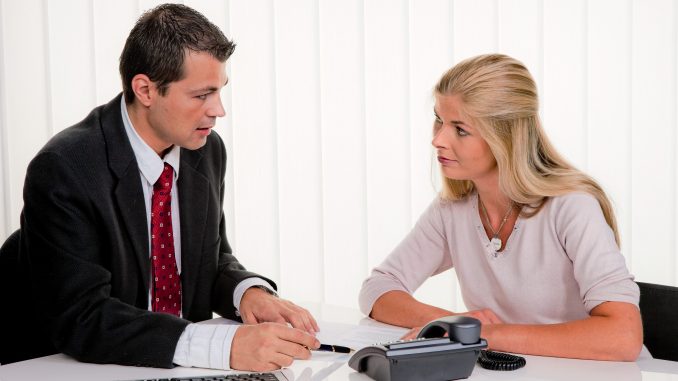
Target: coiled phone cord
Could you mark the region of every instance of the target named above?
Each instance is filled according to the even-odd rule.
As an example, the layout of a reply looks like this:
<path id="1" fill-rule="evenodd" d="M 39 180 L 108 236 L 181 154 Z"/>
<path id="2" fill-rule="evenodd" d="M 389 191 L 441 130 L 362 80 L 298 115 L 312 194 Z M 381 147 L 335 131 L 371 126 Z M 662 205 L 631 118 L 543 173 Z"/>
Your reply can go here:
<path id="1" fill-rule="evenodd" d="M 486 369 L 498 371 L 511 371 L 519 369 L 525 366 L 526 362 L 525 358 L 518 356 L 505 353 L 484 350 L 480 350 L 480 355 L 477 361 L 480 366 Z"/>

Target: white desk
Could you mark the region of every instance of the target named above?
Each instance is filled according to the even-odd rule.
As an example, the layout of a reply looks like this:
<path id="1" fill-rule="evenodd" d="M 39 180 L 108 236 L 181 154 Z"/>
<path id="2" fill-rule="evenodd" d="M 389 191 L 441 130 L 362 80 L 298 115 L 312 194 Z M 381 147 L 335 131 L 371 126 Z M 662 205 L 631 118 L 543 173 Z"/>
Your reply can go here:
<path id="1" fill-rule="evenodd" d="M 495 372 L 476 367 L 469 380 L 521 380 L 525 381 L 538 380 L 576 381 L 585 380 L 608 381 L 678 381 L 678 363 L 659 360 L 646 360 L 636 363 L 622 363 L 561 359 L 531 356 L 526 356 L 527 364 L 525 368 L 512 372 Z M 78 362 L 62 354 L 58 354 L 28 361 L 0 366 L 0 381 L 33 381 L 38 380 L 69 381 L 126 380 L 148 378 L 165 378 L 223 374 L 226 372 L 206 369 L 186 368 L 161 369 L 129 367 L 113 365 L 98 365 Z M 297 361 L 289 368 L 295 381 L 343 380 L 358 381 L 371 379 L 363 374 L 356 373 L 344 363 L 334 363 L 310 361 Z"/>
<path id="2" fill-rule="evenodd" d="M 526 356 L 527 364 L 525 368 L 512 372 L 495 372 L 476 367 L 469 380 L 546 380 L 569 381 L 589 380 L 604 381 L 678 381 L 678 362 L 648 359 L 632 363 L 610 362 L 565 359 L 531 356 Z M 21 381 L 48 380 L 61 381 L 130 380 L 148 378 L 166 378 L 224 374 L 224 371 L 193 368 L 162 369 L 90 364 L 78 362 L 62 354 L 58 354 L 27 361 L 0 366 L 0 381 Z M 371 379 L 354 371 L 345 363 L 336 363 L 325 361 L 310 360 L 295 362 L 288 370 L 296 381 L 343 380 L 358 381 Z M 339 307 L 322 306 L 310 308 L 318 320 L 354 324 L 363 318 L 359 312 Z"/>

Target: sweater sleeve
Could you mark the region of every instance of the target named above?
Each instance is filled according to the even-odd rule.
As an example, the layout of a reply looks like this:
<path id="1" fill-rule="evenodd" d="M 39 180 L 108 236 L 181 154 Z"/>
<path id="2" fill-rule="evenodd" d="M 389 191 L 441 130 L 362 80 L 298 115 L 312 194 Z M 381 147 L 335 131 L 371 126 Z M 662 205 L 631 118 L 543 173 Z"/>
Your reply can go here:
<path id="1" fill-rule="evenodd" d="M 606 221 L 599 203 L 596 198 L 588 194 L 576 193 L 559 198 L 560 206 L 553 209 L 555 214 L 556 226 L 560 242 L 573 264 L 574 276 L 579 286 L 581 298 L 587 312 L 606 301 L 625 302 L 638 306 L 639 300 L 639 289 L 632 276 L 627 269 L 624 258 L 615 240 L 614 233 Z"/>
<path id="2" fill-rule="evenodd" d="M 364 281 L 360 292 L 359 303 L 362 312 L 369 315 L 375 302 L 380 296 L 389 291 L 398 290 L 412 293 L 428 278 L 452 267 L 452 263 L 446 237 L 440 208 L 443 201 L 436 199 L 420 217 L 413 229 L 380 265 L 373 269 L 371 275 Z"/>

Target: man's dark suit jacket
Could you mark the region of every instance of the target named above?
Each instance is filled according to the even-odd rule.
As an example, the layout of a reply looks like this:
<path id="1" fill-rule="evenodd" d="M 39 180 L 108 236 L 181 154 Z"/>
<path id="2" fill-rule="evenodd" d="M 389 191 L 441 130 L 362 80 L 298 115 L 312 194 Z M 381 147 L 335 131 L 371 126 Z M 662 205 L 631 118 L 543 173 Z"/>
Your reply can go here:
<path id="1" fill-rule="evenodd" d="M 14 322 L 2 329 L 14 329 L 19 343 L 3 342 L 2 346 L 30 346 L 36 355 L 59 351 L 86 362 L 162 367 L 171 367 L 177 341 L 188 323 L 210 319 L 213 311 L 225 317 L 236 319 L 232 293 L 239 282 L 256 274 L 246 271 L 233 255 L 225 234 L 225 221 L 222 207 L 226 154 L 223 143 L 216 133 L 209 134 L 206 145 L 196 151 L 181 149 L 178 185 L 181 232 L 182 319 L 166 314 L 148 312 L 150 265 L 147 219 L 139 169 L 122 122 L 119 95 L 109 103 L 95 109 L 81 122 L 54 136 L 29 164 L 24 189 L 24 206 L 21 221 L 20 271 L 25 271 L 25 283 L 16 286 L 30 291 L 22 306 L 4 306 L 3 311 L 11 312 Z"/>

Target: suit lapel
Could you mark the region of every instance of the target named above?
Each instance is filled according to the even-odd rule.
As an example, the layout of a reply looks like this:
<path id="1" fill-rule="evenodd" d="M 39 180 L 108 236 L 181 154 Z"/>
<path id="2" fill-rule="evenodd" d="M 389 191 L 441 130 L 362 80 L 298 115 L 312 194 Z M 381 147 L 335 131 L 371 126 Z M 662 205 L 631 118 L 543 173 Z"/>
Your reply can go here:
<path id="1" fill-rule="evenodd" d="M 148 294 L 150 277 L 149 243 L 147 219 L 143 193 L 138 166 L 131 146 L 125 132 L 120 109 L 121 96 L 120 95 L 102 108 L 101 125 L 105 137 L 110 169 L 118 179 L 114 192 L 121 219 L 130 238 L 144 287 L 141 291 L 146 299 Z M 181 268 L 182 284 L 182 309 L 185 317 L 188 313 L 194 296 L 204 243 L 204 235 L 209 199 L 209 180 L 197 170 L 203 154 L 199 150 L 193 151 L 181 149 L 180 172 L 178 183 L 182 260 Z"/>
<path id="2" fill-rule="evenodd" d="M 204 232 L 207 216 L 209 189 L 209 180 L 196 169 L 202 156 L 202 152 L 181 149 L 181 157 L 180 172 L 178 182 L 179 199 L 182 260 L 181 265 L 182 289 L 182 308 L 185 317 L 190 309 L 194 294 L 197 281 L 204 243 Z"/>
<path id="3" fill-rule="evenodd" d="M 123 125 L 120 106 L 121 96 L 119 95 L 102 108 L 101 127 L 105 137 L 110 169 L 119 180 L 114 189 L 115 199 L 121 218 L 121 224 L 124 225 L 132 244 L 133 250 L 143 283 L 143 288 L 140 293 L 146 301 L 148 296 L 150 269 L 148 246 L 149 241 L 146 211 L 139 171 L 134 154 Z"/>
<path id="4" fill-rule="evenodd" d="M 122 223 L 125 227 L 131 240 L 134 251 L 134 255 L 140 270 L 146 296 L 150 285 L 150 263 L 148 248 L 149 243 L 146 211 L 141 184 L 139 171 L 135 163 L 120 179 L 115 191 L 116 200 L 122 219 Z"/>

